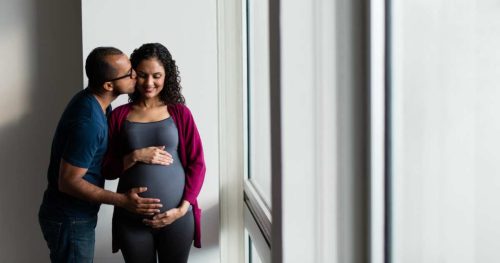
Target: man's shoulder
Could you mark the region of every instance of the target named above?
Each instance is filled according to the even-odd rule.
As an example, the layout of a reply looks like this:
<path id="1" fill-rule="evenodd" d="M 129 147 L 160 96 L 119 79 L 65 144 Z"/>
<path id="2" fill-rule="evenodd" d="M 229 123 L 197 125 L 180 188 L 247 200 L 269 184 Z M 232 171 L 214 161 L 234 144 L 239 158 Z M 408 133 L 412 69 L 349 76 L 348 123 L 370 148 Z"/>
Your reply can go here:
<path id="1" fill-rule="evenodd" d="M 102 112 L 101 108 L 97 108 L 93 105 L 84 101 L 80 103 L 76 103 L 67 108 L 67 112 L 63 116 L 64 121 L 71 130 L 80 129 L 84 129 L 84 132 L 99 132 L 99 135 L 103 131 L 107 130 L 107 122 L 105 117 Z"/>
<path id="2" fill-rule="evenodd" d="M 69 117 L 80 119 L 93 119 L 96 113 L 102 111 L 97 101 L 93 98 L 91 94 L 89 94 L 85 91 L 81 91 L 74 96 L 68 105 L 66 109 L 68 113 Z"/>

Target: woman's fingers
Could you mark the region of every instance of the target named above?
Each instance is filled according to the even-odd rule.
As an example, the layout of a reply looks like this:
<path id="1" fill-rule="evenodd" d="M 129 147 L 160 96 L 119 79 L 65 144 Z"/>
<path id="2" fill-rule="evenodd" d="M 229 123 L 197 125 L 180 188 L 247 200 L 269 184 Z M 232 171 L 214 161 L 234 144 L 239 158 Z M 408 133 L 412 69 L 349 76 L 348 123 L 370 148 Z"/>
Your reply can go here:
<path id="1" fill-rule="evenodd" d="M 164 150 L 165 146 L 150 146 L 152 147 L 147 147 L 145 152 L 147 152 L 145 160 L 146 163 L 164 165 L 169 165 L 173 163 L 173 159 L 170 153 L 169 153 Z"/>
<path id="2" fill-rule="evenodd" d="M 166 212 L 155 215 L 152 219 L 153 220 L 161 220 L 161 219 L 169 217 L 169 211 L 166 211 Z"/>
<path id="3" fill-rule="evenodd" d="M 173 208 L 163 213 L 157 214 L 151 219 L 144 219 L 143 222 L 145 224 L 152 227 L 153 228 L 160 228 L 173 223 L 177 218 L 176 208 Z"/>
<path id="4" fill-rule="evenodd" d="M 137 150 L 138 158 L 139 161 L 150 164 L 169 165 L 173 163 L 173 158 L 171 154 L 164 150 L 166 146 L 152 146 L 148 147 Z"/>
<path id="5" fill-rule="evenodd" d="M 159 153 L 160 154 L 164 156 L 166 156 L 172 158 L 172 155 L 166 151 L 164 150 L 160 150 Z"/>
<path id="6" fill-rule="evenodd" d="M 166 217 L 164 217 L 160 219 L 144 219 L 143 222 L 145 224 L 152 227 L 153 228 L 160 228 L 170 224 L 174 221 L 176 221 L 172 218 Z"/>
<path id="7" fill-rule="evenodd" d="M 156 164 L 165 165 L 169 165 L 173 163 L 173 159 L 171 155 L 168 153 L 162 150 L 158 150 L 153 157 L 152 162 L 152 163 Z"/>
<path id="8" fill-rule="evenodd" d="M 155 156 L 152 161 L 153 164 L 168 165 L 172 164 L 174 159 L 161 156 Z"/>

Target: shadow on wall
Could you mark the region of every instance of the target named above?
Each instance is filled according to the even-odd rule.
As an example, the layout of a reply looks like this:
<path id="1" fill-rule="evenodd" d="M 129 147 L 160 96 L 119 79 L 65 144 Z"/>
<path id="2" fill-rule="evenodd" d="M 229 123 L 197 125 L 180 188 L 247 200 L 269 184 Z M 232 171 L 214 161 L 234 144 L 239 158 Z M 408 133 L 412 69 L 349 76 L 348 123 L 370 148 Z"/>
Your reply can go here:
<path id="1" fill-rule="evenodd" d="M 189 258 L 189 262 L 216 262 L 213 258 L 219 258 L 218 254 L 219 252 L 219 205 L 206 206 L 200 203 L 202 210 L 202 248 L 200 249 L 193 247 L 191 249 Z"/>
<path id="2" fill-rule="evenodd" d="M 37 213 L 46 184 L 46 177 L 52 136 L 62 111 L 73 94 L 82 89 L 82 46 L 81 1 L 48 0 L 44 1 L 27 0 L 22 2 L 12 1 L 7 4 L 21 14 L 27 26 L 18 28 L 28 32 L 18 32 L 22 34 L 28 33 L 27 43 L 23 43 L 14 53 L 27 53 L 31 55 L 25 65 L 24 73 L 18 74 L 32 80 L 28 85 L 19 87 L 25 91 L 26 99 L 17 103 L 28 104 L 22 106 L 27 112 L 16 121 L 3 125 L 0 130 L 0 144 L 2 148 L 0 155 L 0 165 L 2 169 L 2 189 L 0 193 L 0 262 L 49 262 L 48 251 L 38 224 Z M 2 27 L 17 26 L 6 18 L 7 21 L 2 21 Z M 5 10 L 1 13 L 11 12 L 14 10 Z M 1 87 L 7 89 L 13 87 Z"/>
<path id="3" fill-rule="evenodd" d="M 202 207 L 202 247 L 204 249 L 210 249 L 219 246 L 219 224 L 218 220 L 219 216 L 219 206 L 215 205 L 205 209 Z"/>

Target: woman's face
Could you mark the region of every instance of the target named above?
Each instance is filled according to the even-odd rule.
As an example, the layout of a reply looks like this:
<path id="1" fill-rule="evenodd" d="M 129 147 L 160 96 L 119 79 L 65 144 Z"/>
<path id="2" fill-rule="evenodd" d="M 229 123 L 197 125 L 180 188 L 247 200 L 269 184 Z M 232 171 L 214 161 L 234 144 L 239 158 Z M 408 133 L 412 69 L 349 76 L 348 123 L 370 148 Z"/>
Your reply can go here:
<path id="1" fill-rule="evenodd" d="M 153 98 L 159 96 L 160 93 L 164 86 L 165 76 L 165 70 L 161 63 L 155 58 L 150 59 L 142 60 L 138 65 L 136 69 L 137 77 L 136 87 L 140 94 L 142 98 L 147 99 Z"/>

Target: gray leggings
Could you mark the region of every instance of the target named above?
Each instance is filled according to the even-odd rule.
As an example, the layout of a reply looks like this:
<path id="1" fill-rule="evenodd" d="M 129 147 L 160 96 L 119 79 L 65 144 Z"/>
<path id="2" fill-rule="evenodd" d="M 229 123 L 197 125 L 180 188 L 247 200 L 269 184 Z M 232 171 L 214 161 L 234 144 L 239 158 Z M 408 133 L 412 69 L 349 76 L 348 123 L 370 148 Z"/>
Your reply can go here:
<path id="1" fill-rule="evenodd" d="M 125 262 L 130 263 L 156 263 L 158 258 L 159 263 L 167 263 L 187 262 L 194 235 L 194 220 L 191 208 L 184 216 L 176 220 L 175 222 L 160 229 L 154 229 L 141 223 L 133 222 L 126 220 L 117 220 L 117 230 L 119 237 L 119 243 Z"/>

